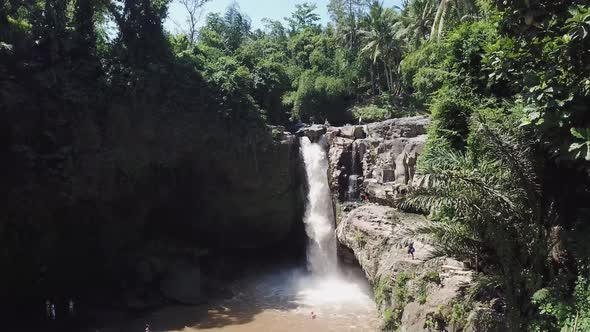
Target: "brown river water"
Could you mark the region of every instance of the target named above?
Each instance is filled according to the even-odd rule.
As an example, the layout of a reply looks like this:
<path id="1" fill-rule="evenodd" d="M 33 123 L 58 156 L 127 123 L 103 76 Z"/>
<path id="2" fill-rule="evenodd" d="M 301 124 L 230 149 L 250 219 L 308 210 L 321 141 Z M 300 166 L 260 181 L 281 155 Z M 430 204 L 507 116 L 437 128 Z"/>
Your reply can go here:
<path id="1" fill-rule="evenodd" d="M 272 332 L 359 331 L 378 331 L 380 322 L 368 283 L 364 277 L 350 272 L 345 277 L 342 272 L 335 276 L 313 277 L 299 269 L 286 269 L 281 271 L 252 276 L 236 281 L 232 286 L 234 295 L 231 299 L 217 301 L 208 305 L 194 306 L 173 306 L 164 308 L 119 326 L 97 330 L 101 332 L 136 332 L 145 331 L 146 324 L 149 324 L 152 332 L 168 331 L 181 331 L 186 332 L 203 331 L 244 332 L 268 331 Z"/>

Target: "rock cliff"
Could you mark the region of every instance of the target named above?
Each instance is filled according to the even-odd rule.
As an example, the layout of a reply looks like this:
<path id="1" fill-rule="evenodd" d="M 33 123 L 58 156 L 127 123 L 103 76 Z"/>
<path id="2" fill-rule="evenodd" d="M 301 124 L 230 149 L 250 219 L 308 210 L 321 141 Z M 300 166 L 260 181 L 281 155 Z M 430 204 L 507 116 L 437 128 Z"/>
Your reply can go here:
<path id="1" fill-rule="evenodd" d="M 417 162 L 426 141 L 426 130 L 430 120 L 426 117 L 420 116 L 390 120 L 361 126 L 328 127 L 326 133 L 329 144 L 330 169 L 329 174 L 330 183 L 336 200 L 337 234 L 340 255 L 345 260 L 355 260 L 360 265 L 374 289 L 375 300 L 384 318 L 383 330 L 419 331 L 501 331 L 501 315 L 488 304 L 466 305 L 464 300 L 469 287 L 473 284 L 474 272 L 465 267 L 461 262 L 448 258 L 431 259 L 433 248 L 426 242 L 408 236 L 410 230 L 425 222 L 425 216 L 401 212 L 394 207 L 412 187 L 424 185 L 415 175 Z M 416 251 L 413 258 L 408 253 L 407 246 L 411 241 Z M 366 195 L 368 199 L 358 199 Z"/>
<path id="2" fill-rule="evenodd" d="M 370 204 L 353 209 L 338 225 L 337 236 L 340 244 L 351 250 L 373 286 L 375 291 L 375 299 L 384 316 L 384 329 L 399 328 L 403 331 L 424 331 L 435 325 L 435 316 L 448 325 L 448 319 L 440 308 L 451 308 L 472 282 L 472 272 L 465 268 L 461 263 L 451 259 L 443 259 L 429 260 L 432 249 L 428 244 L 413 239 L 415 250 L 414 259 L 408 253 L 403 241 L 404 231 L 423 220 L 423 216 L 403 213 L 389 207 Z"/>
<path id="3" fill-rule="evenodd" d="M 44 103 L 23 99 L 23 106 L 7 108 L 0 116 L 5 138 L 0 145 L 0 153 L 5 159 L 0 177 L 3 190 L 0 194 L 0 237 L 6 254 L 0 258 L 0 269 L 7 271 L 0 279 L 21 299 L 27 291 L 36 295 L 63 292 L 85 292 L 91 282 L 95 289 L 108 289 L 118 293 L 142 293 L 129 288 L 159 289 L 158 283 L 171 284 L 166 280 L 179 265 L 169 253 L 195 249 L 207 256 L 220 258 L 260 249 L 261 256 L 271 247 L 279 246 L 290 255 L 303 255 L 305 242 L 302 221 L 304 175 L 301 171 L 298 140 L 280 127 L 268 128 L 243 121 L 230 121 L 216 115 L 192 109 L 169 109 L 149 101 L 132 108 L 114 103 L 97 112 L 66 112 L 57 108 L 51 112 L 38 106 Z M 207 272 L 199 267 L 203 257 L 191 261 L 197 271 Z"/>
<path id="4" fill-rule="evenodd" d="M 360 191 L 364 191 L 368 196 L 370 200 L 386 205 L 394 205 L 407 191 L 408 187 L 415 184 L 414 176 L 416 169 L 416 163 L 426 141 L 426 129 L 430 122 L 429 118 L 424 116 L 393 119 L 361 126 L 333 127 L 328 128 L 327 135 L 330 146 L 330 181 L 332 189 L 341 201 L 357 199 Z"/>

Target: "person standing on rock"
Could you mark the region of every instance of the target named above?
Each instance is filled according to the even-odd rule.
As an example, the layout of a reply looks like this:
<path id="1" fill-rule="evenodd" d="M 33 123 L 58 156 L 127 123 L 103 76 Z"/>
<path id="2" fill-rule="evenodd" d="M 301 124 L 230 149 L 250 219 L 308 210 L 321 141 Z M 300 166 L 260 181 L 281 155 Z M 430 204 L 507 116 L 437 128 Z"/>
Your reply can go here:
<path id="1" fill-rule="evenodd" d="M 415 249 L 413 245 L 413 242 L 410 242 L 408 246 L 408 254 L 411 255 L 412 259 L 413 261 L 414 259 L 414 255 Z"/>

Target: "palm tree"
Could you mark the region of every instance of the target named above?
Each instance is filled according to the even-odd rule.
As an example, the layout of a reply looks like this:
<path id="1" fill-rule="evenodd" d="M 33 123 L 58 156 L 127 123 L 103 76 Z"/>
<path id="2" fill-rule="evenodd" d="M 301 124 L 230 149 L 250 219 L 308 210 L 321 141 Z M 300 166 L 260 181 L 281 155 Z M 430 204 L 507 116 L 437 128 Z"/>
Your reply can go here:
<path id="1" fill-rule="evenodd" d="M 473 0 L 440 0 L 432 25 L 430 35 L 431 40 L 436 37 L 436 40 L 440 40 L 445 25 L 445 21 L 448 17 L 448 13 L 451 6 L 453 6 L 455 10 L 456 19 L 461 20 L 467 17 L 476 12 L 476 6 Z"/>
<path id="2" fill-rule="evenodd" d="M 404 6 L 402 17 L 402 21 L 405 26 L 403 33 L 408 44 L 414 44 L 417 49 L 423 40 L 427 39 L 430 33 L 431 28 L 433 24 L 435 9 L 437 6 L 437 0 L 416 0 Z"/>
<path id="3" fill-rule="evenodd" d="M 365 18 L 363 22 L 365 27 L 359 31 L 365 45 L 360 52 L 369 58 L 374 66 L 380 62 L 383 66 L 383 71 L 387 86 L 388 92 L 394 93 L 399 86 L 397 83 L 399 74 L 399 65 L 402 55 L 402 43 L 399 38 L 399 34 L 396 29 L 398 20 L 397 15 L 392 9 L 384 9 L 380 2 L 374 2 L 371 7 L 369 13 Z"/>
<path id="4" fill-rule="evenodd" d="M 432 257 L 447 256 L 470 262 L 490 278 L 500 285 L 506 298 L 509 330 L 520 331 L 531 306 L 530 301 L 532 294 L 540 288 L 544 281 L 543 277 L 549 270 L 546 226 L 550 220 L 548 213 L 542 213 L 542 199 L 540 183 L 528 144 L 523 144 L 522 138 L 505 134 L 488 126 L 483 119 L 478 119 L 479 137 L 486 145 L 486 149 L 477 153 L 470 151 L 464 153 L 446 150 L 432 151 L 432 157 L 424 161 L 420 172 L 427 180 L 428 186 L 417 190 L 402 204 L 402 208 L 420 210 L 430 213 L 430 221 L 415 228 L 406 235 L 413 237 L 422 236 L 432 240 L 435 248 Z"/>

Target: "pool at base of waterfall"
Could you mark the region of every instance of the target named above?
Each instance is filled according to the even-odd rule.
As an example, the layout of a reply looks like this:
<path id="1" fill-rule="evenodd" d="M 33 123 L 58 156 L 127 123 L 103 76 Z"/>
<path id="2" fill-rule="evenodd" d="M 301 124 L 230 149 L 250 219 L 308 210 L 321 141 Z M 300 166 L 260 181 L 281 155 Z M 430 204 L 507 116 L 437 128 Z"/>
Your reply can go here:
<path id="1" fill-rule="evenodd" d="M 158 310 L 115 328 L 99 329 L 103 332 L 125 331 L 126 332 L 143 331 L 148 323 L 152 332 L 167 331 L 222 331 L 227 332 L 264 331 L 275 332 L 366 331 L 378 331 L 380 322 L 368 282 L 363 276 L 355 271 L 342 272 L 333 276 L 316 277 L 298 268 L 288 268 L 277 271 L 254 273 L 231 284 L 234 295 L 231 299 L 217 301 L 208 305 L 192 306 L 171 306 Z"/>

